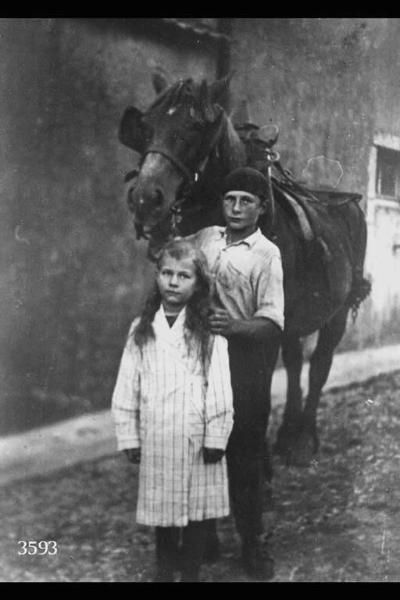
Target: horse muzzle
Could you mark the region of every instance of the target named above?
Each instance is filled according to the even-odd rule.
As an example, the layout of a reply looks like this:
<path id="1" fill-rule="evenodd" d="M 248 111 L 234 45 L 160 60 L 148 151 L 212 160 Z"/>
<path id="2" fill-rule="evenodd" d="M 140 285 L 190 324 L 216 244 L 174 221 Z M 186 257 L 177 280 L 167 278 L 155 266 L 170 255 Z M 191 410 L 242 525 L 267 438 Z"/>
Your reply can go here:
<path id="1" fill-rule="evenodd" d="M 135 221 L 145 227 L 154 227 L 165 215 L 167 211 L 164 195 L 160 188 L 155 188 L 145 194 L 136 188 L 131 188 L 128 192 L 127 202 L 129 210 L 134 214 Z"/>

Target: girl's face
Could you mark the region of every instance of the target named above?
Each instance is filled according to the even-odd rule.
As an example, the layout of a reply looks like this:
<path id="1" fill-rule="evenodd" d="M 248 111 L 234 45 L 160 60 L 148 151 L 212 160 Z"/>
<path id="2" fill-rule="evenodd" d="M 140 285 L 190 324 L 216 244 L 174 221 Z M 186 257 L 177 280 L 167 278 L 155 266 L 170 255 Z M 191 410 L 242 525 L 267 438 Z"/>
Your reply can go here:
<path id="1" fill-rule="evenodd" d="M 162 304 L 165 310 L 176 314 L 185 306 L 192 296 L 196 288 L 197 280 L 194 263 L 192 259 L 188 257 L 187 258 L 175 259 L 167 254 L 162 258 L 162 262 L 157 274 L 157 283 L 162 299 Z"/>

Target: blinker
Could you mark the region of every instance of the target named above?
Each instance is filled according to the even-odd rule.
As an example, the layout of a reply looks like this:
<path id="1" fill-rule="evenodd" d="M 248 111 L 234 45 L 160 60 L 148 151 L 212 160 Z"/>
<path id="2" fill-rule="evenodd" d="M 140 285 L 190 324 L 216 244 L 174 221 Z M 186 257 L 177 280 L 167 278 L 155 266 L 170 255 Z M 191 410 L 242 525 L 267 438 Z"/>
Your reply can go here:
<path id="1" fill-rule="evenodd" d="M 124 182 L 126 183 L 137 177 L 139 174 L 139 170 L 137 169 L 133 169 L 126 174 L 124 178 Z"/>
<path id="2" fill-rule="evenodd" d="M 125 111 L 121 120 L 118 134 L 120 142 L 124 145 L 132 149 L 140 154 L 142 154 L 145 150 L 150 133 L 150 127 L 143 122 L 143 113 L 138 109 L 136 107 L 130 106 Z"/>

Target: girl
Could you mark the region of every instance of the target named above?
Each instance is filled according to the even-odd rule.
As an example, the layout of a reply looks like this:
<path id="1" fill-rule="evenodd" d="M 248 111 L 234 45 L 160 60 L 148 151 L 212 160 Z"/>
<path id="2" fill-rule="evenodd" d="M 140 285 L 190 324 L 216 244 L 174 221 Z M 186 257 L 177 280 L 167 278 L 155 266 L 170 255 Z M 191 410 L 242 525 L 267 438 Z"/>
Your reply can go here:
<path id="1" fill-rule="evenodd" d="M 140 462 L 137 522 L 156 527 L 157 581 L 173 581 L 173 570 L 177 567 L 178 541 L 182 527 L 181 569 L 183 581 L 197 581 L 205 544 L 207 520 L 229 515 L 228 481 L 224 453 L 233 422 L 232 394 L 226 339 L 210 334 L 208 325 L 209 303 L 209 284 L 201 252 L 184 240 L 174 240 L 165 246 L 158 259 L 155 291 L 148 298 L 141 316 L 133 322 L 123 355 L 112 400 L 112 406 L 119 450 L 124 450 L 131 462 Z"/>

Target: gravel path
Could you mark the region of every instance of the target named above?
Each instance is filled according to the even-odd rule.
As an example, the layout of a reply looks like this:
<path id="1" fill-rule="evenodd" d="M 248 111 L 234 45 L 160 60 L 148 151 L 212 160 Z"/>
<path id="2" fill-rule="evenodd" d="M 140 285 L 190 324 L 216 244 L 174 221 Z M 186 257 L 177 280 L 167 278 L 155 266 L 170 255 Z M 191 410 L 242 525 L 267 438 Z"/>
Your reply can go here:
<path id="1" fill-rule="evenodd" d="M 400 581 L 400 370 L 359 384 L 331 390 L 323 396 L 319 422 L 321 437 L 320 453 L 310 468 L 300 470 L 283 466 L 275 459 L 273 506 L 266 501 L 265 521 L 267 528 L 266 541 L 276 561 L 276 581 Z M 114 455 L 80 464 L 52 475 L 13 483 L 0 489 L 1 538 L 0 543 L 0 581 L 73 582 L 98 581 L 150 581 L 153 575 L 153 531 L 133 523 L 137 481 L 137 467 L 130 465 L 122 456 Z M 202 568 L 202 581 L 248 581 L 240 569 L 238 542 L 231 517 L 221 521 L 219 528 L 222 544 L 222 559 L 216 564 Z M 59 551 L 54 556 L 18 555 L 19 540 L 55 540 Z M 273 439 L 282 408 L 273 410 L 270 434 Z"/>

